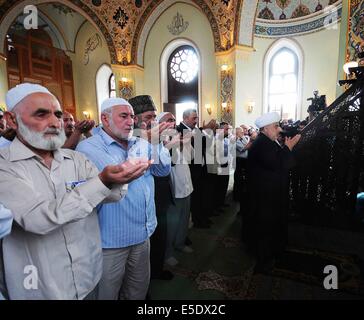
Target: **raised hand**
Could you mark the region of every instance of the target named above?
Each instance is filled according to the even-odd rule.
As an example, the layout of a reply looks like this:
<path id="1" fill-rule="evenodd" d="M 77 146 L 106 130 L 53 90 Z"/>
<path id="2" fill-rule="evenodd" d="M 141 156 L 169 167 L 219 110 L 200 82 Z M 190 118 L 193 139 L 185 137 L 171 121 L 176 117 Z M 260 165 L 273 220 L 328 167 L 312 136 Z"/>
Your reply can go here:
<path id="1" fill-rule="evenodd" d="M 179 146 L 181 141 L 181 134 L 179 133 L 174 135 L 173 135 L 171 139 L 165 144 L 165 148 L 167 148 L 169 150 L 176 146 Z"/>
<path id="2" fill-rule="evenodd" d="M 291 151 L 298 142 L 300 140 L 301 136 L 302 135 L 298 134 L 291 138 L 286 137 L 285 144 Z"/>
<path id="3" fill-rule="evenodd" d="M 108 187 L 111 188 L 113 184 L 125 184 L 130 182 L 138 178 L 144 174 L 149 168 L 153 162 L 153 160 L 143 159 L 131 159 L 122 163 L 122 164 L 106 166 L 103 170 L 99 175 L 100 180 Z"/>
<path id="4" fill-rule="evenodd" d="M 95 125 L 95 121 L 93 120 L 84 120 L 77 122 L 75 125 L 75 130 L 79 131 L 79 132 L 84 134 L 85 133 L 91 130 Z"/>
<path id="5" fill-rule="evenodd" d="M 204 120 L 203 125 L 203 129 L 211 129 L 211 130 L 215 129 L 216 125 L 216 121 L 217 120 L 213 119 L 209 121 L 207 125 L 206 125 Z"/>
<path id="6" fill-rule="evenodd" d="M 167 129 L 170 128 L 170 124 L 166 122 L 163 122 L 148 130 L 142 130 L 141 133 L 141 137 L 146 140 L 147 140 L 152 144 L 159 144 L 160 142 L 160 137 L 162 132 Z"/>

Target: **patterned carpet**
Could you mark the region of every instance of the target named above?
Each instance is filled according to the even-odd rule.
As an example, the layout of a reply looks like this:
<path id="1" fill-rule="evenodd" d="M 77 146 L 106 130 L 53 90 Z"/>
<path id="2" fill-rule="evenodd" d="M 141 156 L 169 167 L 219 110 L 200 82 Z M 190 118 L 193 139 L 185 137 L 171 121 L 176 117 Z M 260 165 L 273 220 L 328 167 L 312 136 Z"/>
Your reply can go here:
<path id="1" fill-rule="evenodd" d="M 346 255 L 316 250 L 290 248 L 282 258 L 276 262 L 271 274 L 254 273 L 254 265 L 241 275 L 233 276 L 227 276 L 219 273 L 213 270 L 209 270 L 204 272 L 199 272 L 179 267 L 175 267 L 171 269 L 175 275 L 187 278 L 194 282 L 200 291 L 207 290 L 214 290 L 223 294 L 224 299 L 237 300 L 274 299 L 272 300 L 287 299 L 302 299 L 306 300 L 319 299 L 364 299 L 364 290 L 362 262 L 355 256 Z M 337 265 L 339 277 L 338 281 L 339 290 L 335 291 L 328 291 L 323 288 L 323 280 L 326 275 L 321 272 L 325 265 Z M 224 245 L 232 243 L 232 239 L 226 239 L 222 237 L 218 241 Z"/>
<path id="2" fill-rule="evenodd" d="M 363 261 L 352 255 L 302 248 L 289 248 L 283 256 L 276 262 L 272 271 L 268 274 L 254 273 L 255 261 L 246 252 L 239 238 L 240 230 L 240 217 L 236 215 L 237 207 L 233 204 L 219 217 L 213 218 L 214 223 L 212 229 L 192 229 L 189 236 L 193 243 L 194 253 L 176 253 L 176 258 L 181 262 L 175 267 L 169 269 L 176 275 L 172 281 L 153 280 L 151 285 L 152 299 L 157 300 L 181 299 L 200 300 L 281 300 L 364 299 L 364 274 Z M 339 290 L 326 290 L 323 285 L 324 276 L 323 270 L 326 265 L 334 265 L 338 268 L 339 280 Z"/>

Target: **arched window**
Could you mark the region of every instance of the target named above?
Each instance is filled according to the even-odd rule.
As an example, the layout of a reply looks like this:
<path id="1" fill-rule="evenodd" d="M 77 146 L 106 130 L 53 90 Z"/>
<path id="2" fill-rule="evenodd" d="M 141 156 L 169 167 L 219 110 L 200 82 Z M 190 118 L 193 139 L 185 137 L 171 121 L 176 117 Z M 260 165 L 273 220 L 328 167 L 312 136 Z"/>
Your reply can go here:
<path id="1" fill-rule="evenodd" d="M 301 105 L 301 93 L 302 57 L 299 50 L 295 46 L 293 43 L 288 40 L 284 40 L 279 42 L 271 48 L 267 54 L 265 64 L 266 83 L 265 86 L 265 111 L 271 112 L 274 111 L 279 113 L 283 119 L 289 119 L 296 120 L 300 119 L 301 115 L 300 109 Z"/>
<path id="2" fill-rule="evenodd" d="M 97 72 L 96 77 L 96 82 L 97 98 L 99 110 L 103 101 L 110 97 L 116 92 L 115 85 L 115 78 L 113 82 L 112 80 L 113 76 L 112 70 L 109 65 L 103 64 L 99 69 Z M 100 113 L 99 111 L 99 115 L 100 117 Z"/>
<path id="3" fill-rule="evenodd" d="M 199 60 L 195 50 L 191 45 L 183 45 L 176 48 L 170 55 L 166 66 L 167 70 L 168 88 L 168 105 L 173 107 L 177 122 L 182 121 L 182 115 L 184 110 L 191 108 L 197 108 L 198 102 Z"/>
<path id="4" fill-rule="evenodd" d="M 298 96 L 298 59 L 294 52 L 286 48 L 283 48 L 275 54 L 270 63 L 269 74 L 269 99 L 268 97 L 269 112 L 276 111 L 280 113 L 283 119 L 291 119 L 296 120 Z"/>
<path id="5" fill-rule="evenodd" d="M 114 74 L 111 74 L 109 80 L 109 97 L 111 98 L 115 98 L 116 96 L 116 85 L 115 78 Z"/>

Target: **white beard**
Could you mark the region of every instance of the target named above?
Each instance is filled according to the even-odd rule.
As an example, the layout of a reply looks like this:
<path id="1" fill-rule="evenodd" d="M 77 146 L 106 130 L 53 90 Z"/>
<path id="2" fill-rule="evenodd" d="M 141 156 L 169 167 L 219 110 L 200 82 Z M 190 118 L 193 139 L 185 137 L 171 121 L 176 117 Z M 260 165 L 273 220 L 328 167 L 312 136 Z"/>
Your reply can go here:
<path id="1" fill-rule="evenodd" d="M 29 129 L 22 121 L 20 116 L 16 115 L 18 126 L 18 132 L 21 136 L 28 144 L 37 149 L 50 151 L 54 151 L 62 147 L 66 140 L 64 129 L 49 128 L 41 132 L 34 131 Z M 46 137 L 44 135 L 48 133 L 56 133 L 57 135 Z"/>

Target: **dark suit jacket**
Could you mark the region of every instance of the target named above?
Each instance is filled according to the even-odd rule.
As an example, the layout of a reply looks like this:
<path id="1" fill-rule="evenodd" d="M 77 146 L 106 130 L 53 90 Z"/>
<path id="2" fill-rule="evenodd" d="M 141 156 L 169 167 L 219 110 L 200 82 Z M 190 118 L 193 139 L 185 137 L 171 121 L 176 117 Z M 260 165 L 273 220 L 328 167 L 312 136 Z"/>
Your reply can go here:
<path id="1" fill-rule="evenodd" d="M 191 140 L 192 147 L 194 148 L 194 157 L 191 162 L 190 167 L 191 169 L 191 166 L 198 166 L 202 167 L 206 169 L 206 151 L 207 143 L 208 143 L 206 135 L 202 132 L 203 128 L 196 128 L 195 131 L 195 136 Z M 190 129 L 181 122 L 176 128 L 177 131 L 183 134 L 190 131 Z"/>

